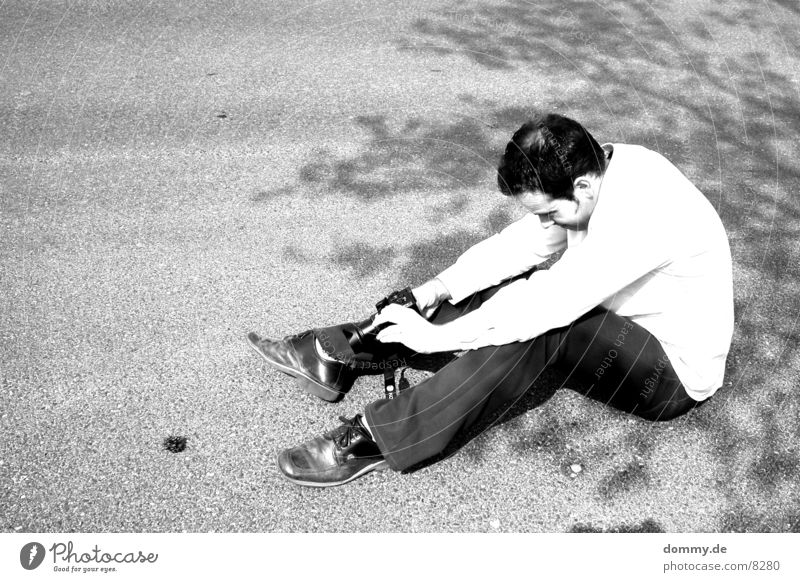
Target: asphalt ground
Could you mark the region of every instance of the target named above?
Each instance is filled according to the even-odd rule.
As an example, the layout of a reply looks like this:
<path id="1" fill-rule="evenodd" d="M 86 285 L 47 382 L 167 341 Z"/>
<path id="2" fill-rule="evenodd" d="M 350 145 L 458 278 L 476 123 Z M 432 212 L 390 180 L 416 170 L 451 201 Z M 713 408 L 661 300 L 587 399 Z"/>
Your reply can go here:
<path id="1" fill-rule="evenodd" d="M 800 11 L 794 2 L 561 2 L 207 2 L 52 1 L 0 3 L 0 354 L 0 532 L 358 531 L 541 532 L 590 531 L 800 531 L 798 347 L 798 35 Z M 618 413 L 561 388 L 564 380 L 553 373 L 500 421 L 479 431 L 445 458 L 407 474 L 381 472 L 336 489 L 297 488 L 279 477 L 275 454 L 332 427 L 382 394 L 378 377 L 361 380 L 344 402 L 330 405 L 298 391 L 290 378 L 271 370 L 245 346 L 247 331 L 277 336 L 365 316 L 377 299 L 399 286 L 418 284 L 448 265 L 467 247 L 510 223 L 519 212 L 493 188 L 493 167 L 511 133 L 534 111 L 556 110 L 582 121 L 600 141 L 641 143 L 674 160 L 715 204 L 728 230 L 735 263 L 736 330 L 725 385 L 707 406 L 674 422 L 654 424 Z M 168 436 L 186 437 L 186 450 L 173 454 L 162 447 Z"/>

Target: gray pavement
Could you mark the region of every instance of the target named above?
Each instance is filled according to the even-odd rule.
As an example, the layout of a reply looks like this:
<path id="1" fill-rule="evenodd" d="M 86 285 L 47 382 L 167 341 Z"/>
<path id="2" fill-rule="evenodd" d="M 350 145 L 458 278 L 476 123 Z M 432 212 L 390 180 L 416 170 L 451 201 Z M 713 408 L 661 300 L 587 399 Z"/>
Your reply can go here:
<path id="1" fill-rule="evenodd" d="M 54 1 L 0 3 L 0 376 L 0 531 L 250 531 L 518 531 L 800 531 L 798 288 L 798 8 L 791 2 L 536 2 L 255 2 L 248 0 L 203 3 Z M 657 425 L 620 414 L 560 388 L 564 380 L 554 374 L 495 426 L 488 426 L 449 457 L 405 475 L 385 471 L 332 490 L 301 489 L 282 480 L 275 465 L 276 452 L 324 431 L 381 395 L 377 378 L 362 380 L 344 402 L 332 406 L 300 392 L 289 378 L 267 368 L 244 344 L 248 330 L 277 336 L 367 315 L 376 300 L 397 286 L 420 283 L 450 263 L 464 248 L 508 224 L 519 212 L 493 188 L 493 168 L 502 146 L 527 114 L 554 109 L 584 122 L 601 141 L 641 143 L 670 157 L 715 203 L 729 232 L 734 255 L 737 327 L 725 386 L 710 403 L 689 417 Z M 185 452 L 167 453 L 161 443 L 169 434 L 189 437 Z"/>

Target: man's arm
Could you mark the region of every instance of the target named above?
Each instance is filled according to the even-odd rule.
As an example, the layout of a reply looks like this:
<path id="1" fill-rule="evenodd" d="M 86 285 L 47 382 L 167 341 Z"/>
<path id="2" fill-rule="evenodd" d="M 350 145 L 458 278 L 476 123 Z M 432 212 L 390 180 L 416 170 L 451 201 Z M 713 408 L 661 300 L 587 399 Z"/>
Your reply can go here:
<path id="1" fill-rule="evenodd" d="M 385 328 L 377 338 L 381 341 L 398 341 L 419 352 L 455 351 L 529 340 L 549 330 L 568 325 L 582 315 L 634 282 L 668 262 L 670 253 L 658 238 L 642 229 L 626 239 L 637 243 L 621 245 L 613 239 L 602 241 L 587 239 L 578 247 L 568 250 L 556 264 L 548 270 L 534 272 L 529 279 L 521 279 L 501 289 L 478 309 L 444 325 L 432 325 L 412 311 L 398 306 L 394 309 L 385 309 L 379 317 L 384 321 L 398 324 Z"/>
<path id="2" fill-rule="evenodd" d="M 449 300 L 455 304 L 476 292 L 480 291 L 526 271 L 547 260 L 550 256 L 566 247 L 567 233 L 563 228 L 553 226 L 547 229 L 542 228 L 539 218 L 531 214 L 526 215 L 496 234 L 476 244 L 462 254 L 452 266 L 446 269 L 436 277 L 446 292 L 439 290 L 437 296 Z M 429 287 L 424 292 L 431 292 Z"/>
<path id="3" fill-rule="evenodd" d="M 550 269 L 536 272 L 526 280 L 520 280 L 501 289 L 478 309 L 442 326 L 441 334 L 451 343 L 455 339 L 462 349 L 474 349 L 490 345 L 499 345 L 532 339 L 552 329 L 569 325 L 582 315 L 632 284 L 669 262 L 669 250 L 658 237 L 642 230 L 636 233 L 630 232 L 623 245 L 612 240 L 596 241 L 589 237 L 579 246 L 566 252 Z"/>
<path id="4" fill-rule="evenodd" d="M 542 229 L 540 220 L 533 215 L 527 215 L 493 236 L 475 245 L 462 254 L 456 263 L 434 278 L 412 290 L 418 307 L 424 317 L 429 318 L 445 299 L 455 303 L 470 295 L 526 271 L 543 262 L 566 245 L 566 232 L 559 228 Z"/>

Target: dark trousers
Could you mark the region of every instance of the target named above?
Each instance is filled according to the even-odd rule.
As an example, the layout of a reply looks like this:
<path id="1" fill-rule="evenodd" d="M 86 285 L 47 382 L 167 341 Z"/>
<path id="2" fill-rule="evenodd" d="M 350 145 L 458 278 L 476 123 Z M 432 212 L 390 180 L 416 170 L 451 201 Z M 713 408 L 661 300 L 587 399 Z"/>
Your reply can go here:
<path id="1" fill-rule="evenodd" d="M 597 307 L 566 327 L 552 330 L 532 340 L 482 348 L 467 352 L 422 382 L 405 390 L 393 400 L 379 400 L 366 407 L 366 418 L 380 448 L 392 469 L 403 470 L 443 451 L 454 438 L 491 415 L 507 409 L 534 385 L 544 370 L 553 367 L 566 373 L 571 385 L 578 385 L 579 392 L 613 407 L 649 420 L 669 420 L 691 409 L 699 403 L 688 396 L 657 339 L 642 327 L 625 318 Z M 476 294 L 456 305 L 443 304 L 431 320 L 437 324 L 445 323 L 477 308 L 507 282 Z"/>

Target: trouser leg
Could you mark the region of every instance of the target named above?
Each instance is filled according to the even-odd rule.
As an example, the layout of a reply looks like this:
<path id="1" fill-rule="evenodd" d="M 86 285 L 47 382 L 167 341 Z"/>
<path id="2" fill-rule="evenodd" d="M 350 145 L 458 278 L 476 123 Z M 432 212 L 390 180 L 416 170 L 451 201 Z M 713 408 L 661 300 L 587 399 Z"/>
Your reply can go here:
<path id="1" fill-rule="evenodd" d="M 567 329 L 566 351 L 559 368 L 568 375 L 567 383 L 575 390 L 587 396 L 616 408 L 652 421 L 666 421 L 683 414 L 698 404 L 686 392 L 659 341 L 645 329 L 626 318 L 598 307 L 584 316 Z"/>
<path id="2" fill-rule="evenodd" d="M 684 391 L 658 341 L 643 328 L 622 317 L 602 309 L 594 309 L 569 326 L 550 331 L 532 340 L 470 351 L 429 378 L 393 399 L 374 402 L 367 407 L 366 416 L 380 449 L 393 469 L 402 470 L 441 452 L 458 435 L 493 413 L 507 409 L 535 383 L 545 369 L 555 367 L 566 373 L 570 382 L 579 384 L 583 393 L 616 408 L 653 420 L 667 420 L 690 409 L 695 403 Z"/>

